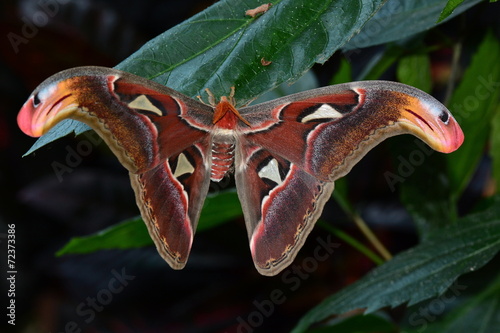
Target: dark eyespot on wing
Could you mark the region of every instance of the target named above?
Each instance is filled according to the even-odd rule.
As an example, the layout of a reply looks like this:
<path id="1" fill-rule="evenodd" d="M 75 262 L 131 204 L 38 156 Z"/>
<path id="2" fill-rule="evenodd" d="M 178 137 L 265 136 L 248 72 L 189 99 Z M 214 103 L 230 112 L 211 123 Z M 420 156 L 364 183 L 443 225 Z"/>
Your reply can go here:
<path id="1" fill-rule="evenodd" d="M 33 106 L 36 107 L 40 104 L 41 101 L 40 101 L 38 93 L 36 93 L 35 95 L 34 93 L 33 102 Z"/>
<path id="2" fill-rule="evenodd" d="M 448 112 L 447 112 L 443 110 L 439 116 L 439 118 L 442 122 L 446 124 L 449 120 L 449 116 Z"/>

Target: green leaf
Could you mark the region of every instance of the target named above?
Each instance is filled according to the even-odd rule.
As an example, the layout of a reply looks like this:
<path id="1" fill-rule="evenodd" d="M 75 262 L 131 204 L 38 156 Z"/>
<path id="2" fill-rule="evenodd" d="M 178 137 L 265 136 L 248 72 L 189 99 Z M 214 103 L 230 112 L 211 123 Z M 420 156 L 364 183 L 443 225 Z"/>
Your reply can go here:
<path id="1" fill-rule="evenodd" d="M 449 163 L 448 167 L 453 197 L 458 198 L 470 180 L 484 151 L 490 131 L 490 122 L 499 103 L 500 89 L 500 43 L 491 32 L 486 34 L 477 51 L 473 56 L 471 63 L 464 74 L 460 84 L 453 94 L 448 104 L 450 109 L 462 128 L 465 136 L 464 142 L 460 148 L 448 156 Z"/>
<path id="2" fill-rule="evenodd" d="M 356 34 L 370 17 L 377 11 L 385 0 L 361 0 L 357 1 L 345 0 L 286 0 L 276 1 L 267 12 L 254 18 L 245 15 L 245 11 L 259 6 L 263 1 L 257 0 L 225 0 L 216 3 L 199 14 L 167 31 L 150 41 L 115 68 L 151 79 L 190 96 L 203 95 L 203 89 L 208 88 L 217 96 L 227 95 L 231 86 L 235 86 L 238 105 L 244 105 L 256 97 L 284 82 L 296 80 L 316 63 L 324 63 L 337 50 Z M 262 66 L 261 58 L 272 62 L 267 66 Z M 52 141 L 60 136 L 56 135 L 47 140 Z"/>
<path id="3" fill-rule="evenodd" d="M 442 321 L 434 323 L 428 323 L 421 317 L 414 321 L 414 323 L 420 324 L 416 330 L 406 330 L 407 333 L 422 332 L 422 328 L 425 329 L 425 333 L 445 333 L 468 332 L 480 333 L 497 332 L 500 326 L 500 275 L 498 275 L 494 281 L 490 284 L 488 288 L 461 305 L 455 308 L 449 313 L 445 317 Z"/>
<path id="4" fill-rule="evenodd" d="M 55 254 L 58 256 L 68 254 L 76 254 L 91 253 L 99 250 L 108 249 L 122 249 L 143 247 L 154 244 L 142 219 L 138 217 L 120 223 L 91 235 L 83 237 L 74 237 L 61 249 Z M 200 218 L 197 232 L 205 230 L 242 216 L 242 211 L 235 191 L 226 191 L 214 196 L 207 197 Z"/>
<path id="5" fill-rule="evenodd" d="M 235 190 L 219 192 L 217 195 L 211 195 L 206 198 L 200 217 L 197 231 L 201 231 L 209 229 L 242 216 L 243 215 L 241 205 Z"/>
<path id="6" fill-rule="evenodd" d="M 330 81 L 330 85 L 345 83 L 353 81 L 352 80 L 352 67 L 350 63 L 343 57 L 340 61 L 340 65 L 338 70 L 335 74 Z"/>
<path id="7" fill-rule="evenodd" d="M 430 93 L 432 86 L 430 63 L 429 57 L 427 53 L 418 53 L 404 56 L 400 60 L 397 69 L 397 77 L 400 82 L 407 84 L 420 89 L 425 92 Z"/>
<path id="8" fill-rule="evenodd" d="M 393 0 L 386 3 L 377 13 L 373 18 L 369 20 L 362 30 L 343 47 L 347 54 L 358 53 L 358 49 L 399 40 L 410 37 L 416 34 L 427 30 L 437 25 L 436 21 L 447 0 L 421 0 L 417 1 Z M 446 20 L 450 19 L 482 1 L 480 0 L 465 0 Z"/>
<path id="9" fill-rule="evenodd" d="M 304 75 L 292 84 L 287 83 L 283 83 L 274 89 L 265 93 L 256 99 L 253 103 L 257 104 L 272 100 L 278 98 L 292 94 L 308 90 L 318 88 L 319 86 L 318 81 L 313 71 L 307 71 Z"/>
<path id="10" fill-rule="evenodd" d="M 411 305 L 432 297 L 442 294 L 456 279 L 460 275 L 479 268 L 491 259 L 500 249 L 500 197 L 497 197 L 492 206 L 484 211 L 461 219 L 460 223 L 444 228 L 430 236 L 427 241 L 413 248 L 396 255 L 392 260 L 383 265 L 376 268 L 361 279 L 326 299 L 320 304 L 308 312 L 300 321 L 292 332 L 303 332 L 312 324 L 320 321 L 332 315 L 344 313 L 356 309 L 365 308 L 368 313 L 387 306 L 394 307 L 404 303 Z"/>
<path id="11" fill-rule="evenodd" d="M 38 139 L 35 143 L 23 156 L 23 157 L 28 155 L 51 142 L 72 133 L 76 136 L 89 130 L 90 130 L 90 127 L 83 123 L 70 119 L 66 119 L 61 122 L 55 126 L 47 133 Z"/>
<path id="12" fill-rule="evenodd" d="M 82 237 L 74 237 L 62 248 L 55 254 L 58 256 L 69 254 L 76 254 L 91 253 L 99 250 L 108 249 L 122 249 L 143 247 L 153 244 L 151 237 L 149 235 L 145 225 L 140 217 L 127 220 L 91 235 Z"/>
<path id="13" fill-rule="evenodd" d="M 230 0 L 219 2 L 199 14 L 152 40 L 118 66 L 121 69 L 147 77 L 191 96 L 201 94 L 204 88 L 209 88 L 217 95 L 226 95 L 232 85 L 236 87 L 236 94 L 239 104 L 245 104 L 257 96 L 286 81 L 295 80 L 304 74 L 314 63 L 323 63 L 338 49 L 348 41 L 380 7 L 384 0 L 363 0 L 354 2 L 349 0 L 330 1 L 318 0 L 284 0 L 277 2 L 265 13 L 255 18 L 245 16 L 245 10 L 259 6 L 262 1 L 250 0 Z M 260 63 L 262 58 L 273 62 L 268 66 L 264 66 Z M 168 50 L 174 51 L 167 54 Z"/>
<path id="14" fill-rule="evenodd" d="M 404 53 L 404 49 L 398 45 L 392 44 L 386 46 L 383 50 L 379 52 L 366 63 L 361 72 L 356 79 L 359 80 L 376 80 L 380 78 L 402 55 Z"/>
<path id="15" fill-rule="evenodd" d="M 445 7 L 442 11 L 437 21 L 438 23 L 442 21 L 446 18 L 453 13 L 453 11 L 465 0 L 448 0 Z"/>
<path id="16" fill-rule="evenodd" d="M 493 164 L 493 176 L 497 184 L 500 184 L 500 105 L 498 105 L 491 123 L 491 130 L 490 134 L 491 140 L 491 147 L 489 152 L 492 158 Z"/>

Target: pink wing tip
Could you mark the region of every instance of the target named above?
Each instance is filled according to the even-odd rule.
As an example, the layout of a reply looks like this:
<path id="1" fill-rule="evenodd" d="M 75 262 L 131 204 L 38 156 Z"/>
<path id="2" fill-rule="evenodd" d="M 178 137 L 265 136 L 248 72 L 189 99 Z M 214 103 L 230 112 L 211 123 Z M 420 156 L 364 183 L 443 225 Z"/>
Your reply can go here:
<path id="1" fill-rule="evenodd" d="M 404 108 L 404 116 L 400 119 L 404 122 L 411 124 L 412 129 L 410 131 L 419 137 L 435 150 L 444 153 L 450 153 L 458 149 L 464 141 L 464 134 L 458 123 L 446 107 L 428 95 L 421 96 L 412 96 L 409 100 L 408 106 Z"/>
<path id="2" fill-rule="evenodd" d="M 452 134 L 449 147 L 449 151 L 445 151 L 448 152 L 452 152 L 456 150 L 461 146 L 464 141 L 464 134 L 458 123 L 457 123 L 453 130 L 453 134 Z"/>
<path id="3" fill-rule="evenodd" d="M 36 110 L 33 106 L 33 96 L 31 96 L 22 107 L 17 117 L 17 122 L 20 129 L 26 134 L 33 137 L 38 137 L 42 134 L 35 130 L 34 131 L 33 124 L 33 117 L 36 111 Z"/>
<path id="4" fill-rule="evenodd" d="M 454 118 L 450 117 L 449 122 L 446 127 L 442 127 L 444 138 L 443 142 L 441 144 L 439 151 L 445 153 L 449 153 L 453 152 L 459 148 L 462 144 L 464 140 L 464 134 L 461 128 Z"/>

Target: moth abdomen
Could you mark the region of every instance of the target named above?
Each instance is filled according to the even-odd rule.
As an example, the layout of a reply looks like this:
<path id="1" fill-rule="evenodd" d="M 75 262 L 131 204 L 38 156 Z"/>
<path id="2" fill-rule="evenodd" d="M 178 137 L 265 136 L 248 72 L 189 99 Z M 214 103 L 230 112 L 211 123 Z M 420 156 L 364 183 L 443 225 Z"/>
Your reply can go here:
<path id="1" fill-rule="evenodd" d="M 234 151 L 235 147 L 234 143 L 222 142 L 214 142 L 212 145 L 212 155 L 211 176 L 211 180 L 217 182 L 221 181 L 224 177 L 231 169 L 234 163 Z"/>

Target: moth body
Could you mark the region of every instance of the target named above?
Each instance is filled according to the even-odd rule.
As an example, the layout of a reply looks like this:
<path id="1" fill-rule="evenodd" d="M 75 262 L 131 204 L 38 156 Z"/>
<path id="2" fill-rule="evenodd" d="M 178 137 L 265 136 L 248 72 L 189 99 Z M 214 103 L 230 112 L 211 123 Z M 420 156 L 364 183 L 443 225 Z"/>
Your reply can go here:
<path id="1" fill-rule="evenodd" d="M 221 181 L 227 173 L 232 171 L 234 166 L 235 146 L 239 137 L 237 129 L 241 122 L 245 126 L 251 126 L 240 114 L 234 106 L 234 100 L 232 95 L 228 98 L 223 96 L 218 104 L 214 105 L 214 110 L 213 123 L 214 127 L 212 139 L 211 180 L 217 182 Z M 233 89 L 232 94 L 235 94 Z"/>

